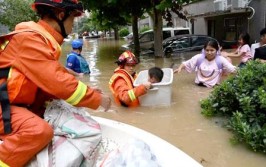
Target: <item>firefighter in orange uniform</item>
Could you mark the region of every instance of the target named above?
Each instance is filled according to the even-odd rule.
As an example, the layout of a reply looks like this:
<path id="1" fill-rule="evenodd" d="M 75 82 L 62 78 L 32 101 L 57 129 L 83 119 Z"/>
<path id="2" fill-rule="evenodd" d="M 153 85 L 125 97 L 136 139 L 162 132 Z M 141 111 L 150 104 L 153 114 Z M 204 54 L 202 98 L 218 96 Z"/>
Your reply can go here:
<path id="1" fill-rule="evenodd" d="M 52 128 L 46 121 L 41 118 L 45 109 L 45 102 L 52 99 L 63 99 L 74 106 L 85 107 L 96 109 L 100 106 L 108 110 L 111 104 L 110 98 L 99 91 L 90 87 L 79 81 L 64 68 L 58 61 L 61 51 L 60 46 L 67 35 L 71 33 L 74 17 L 79 16 L 83 13 L 83 6 L 76 0 L 35 0 L 32 6 L 35 11 L 39 14 L 41 19 L 36 23 L 31 21 L 18 24 L 15 28 L 15 31 L 0 37 L 0 119 L 0 166 L 22 167 L 37 153 L 47 145 L 52 140 L 53 134 Z"/>
<path id="2" fill-rule="evenodd" d="M 114 97 L 116 104 L 121 105 L 127 107 L 135 107 L 139 106 L 139 102 L 138 97 L 147 93 L 147 90 L 151 88 L 151 83 L 149 82 L 140 85 L 136 87 L 133 86 L 133 83 L 137 76 L 136 71 L 135 73 L 135 68 L 138 63 L 138 61 L 133 53 L 129 51 L 125 51 L 125 52 L 121 54 L 119 58 L 116 62 L 117 63 L 119 67 L 114 71 L 114 75 L 111 78 L 109 82 L 109 87 Z"/>

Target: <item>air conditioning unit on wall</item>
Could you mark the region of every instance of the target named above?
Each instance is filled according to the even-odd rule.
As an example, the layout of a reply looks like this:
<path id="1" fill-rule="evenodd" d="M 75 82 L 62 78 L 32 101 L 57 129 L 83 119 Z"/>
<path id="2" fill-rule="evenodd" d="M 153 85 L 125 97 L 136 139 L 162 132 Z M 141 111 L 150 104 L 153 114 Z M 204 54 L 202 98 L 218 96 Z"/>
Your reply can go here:
<path id="1" fill-rule="evenodd" d="M 222 11 L 226 9 L 226 2 L 225 1 L 227 0 L 214 0 L 214 11 Z"/>
<path id="2" fill-rule="evenodd" d="M 232 8 L 245 8 L 247 5 L 249 1 L 250 0 L 232 0 Z"/>

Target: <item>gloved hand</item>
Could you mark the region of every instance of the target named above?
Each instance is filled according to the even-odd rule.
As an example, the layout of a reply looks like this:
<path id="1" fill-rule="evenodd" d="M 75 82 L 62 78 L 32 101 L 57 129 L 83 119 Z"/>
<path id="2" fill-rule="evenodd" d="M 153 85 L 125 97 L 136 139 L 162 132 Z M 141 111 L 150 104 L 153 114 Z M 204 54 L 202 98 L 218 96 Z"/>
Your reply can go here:
<path id="1" fill-rule="evenodd" d="M 147 82 L 142 84 L 145 86 L 146 90 L 150 89 L 152 85 L 151 86 L 151 82 Z"/>
<path id="2" fill-rule="evenodd" d="M 100 106 L 102 106 L 103 107 L 105 112 L 109 110 L 111 106 L 111 98 L 108 96 L 104 94 L 102 94 L 102 97 Z"/>

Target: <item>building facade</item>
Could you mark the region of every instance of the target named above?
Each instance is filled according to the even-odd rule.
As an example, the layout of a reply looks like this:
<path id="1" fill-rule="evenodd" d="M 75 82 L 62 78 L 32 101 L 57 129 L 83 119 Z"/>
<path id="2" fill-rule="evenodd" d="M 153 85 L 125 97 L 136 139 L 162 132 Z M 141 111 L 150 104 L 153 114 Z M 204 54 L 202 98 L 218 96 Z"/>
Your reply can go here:
<path id="1" fill-rule="evenodd" d="M 183 8 L 189 13 L 188 17 L 190 24 L 191 29 L 194 34 L 202 34 L 209 35 L 216 38 L 222 45 L 226 47 L 235 45 L 238 39 L 239 34 L 244 31 L 249 33 L 251 39 L 250 43 L 254 43 L 255 41 L 259 41 L 260 38 L 259 33 L 261 29 L 266 27 L 265 23 L 266 11 L 265 9 L 266 5 L 266 0 L 205 0 L 187 5 Z"/>
<path id="2" fill-rule="evenodd" d="M 208 35 L 213 37 L 217 39 L 225 48 L 230 47 L 236 47 L 238 37 L 241 32 L 248 32 L 251 38 L 251 43 L 253 43 L 260 40 L 260 36 L 259 34 L 260 30 L 266 27 L 266 0 L 204 0 L 197 2 L 188 4 L 182 7 L 185 12 L 186 10 L 188 21 L 180 19 L 177 15 L 173 13 L 172 16 L 173 27 L 190 27 L 193 34 L 199 34 Z M 139 28 L 146 26 L 152 27 L 152 21 L 148 15 L 146 18 L 139 21 Z M 167 25 L 166 24 L 165 20 L 163 25 Z"/>
<path id="3" fill-rule="evenodd" d="M 144 14 L 144 18 L 140 19 L 138 22 L 138 28 L 140 29 L 144 27 L 148 27 L 152 28 L 153 26 L 153 22 L 152 18 L 148 14 Z M 172 13 L 172 18 L 173 28 L 180 27 L 187 27 L 189 26 L 189 22 L 178 18 L 178 16 L 174 13 Z M 167 27 L 167 23 L 163 18 L 163 27 Z M 132 29 L 131 27 L 128 29 Z"/>

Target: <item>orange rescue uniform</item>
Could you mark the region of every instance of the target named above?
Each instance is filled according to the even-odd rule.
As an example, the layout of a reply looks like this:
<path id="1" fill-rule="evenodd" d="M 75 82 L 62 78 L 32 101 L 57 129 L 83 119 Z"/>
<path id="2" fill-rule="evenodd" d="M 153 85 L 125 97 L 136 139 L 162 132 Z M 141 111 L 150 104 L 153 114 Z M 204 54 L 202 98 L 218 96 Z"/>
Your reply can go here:
<path id="1" fill-rule="evenodd" d="M 0 106 L 0 138 L 3 142 L 0 146 L 0 164 L 5 163 L 12 167 L 17 167 L 24 166 L 32 157 L 49 143 L 53 136 L 53 131 L 49 124 L 38 116 L 43 116 L 45 101 L 53 99 L 63 99 L 74 106 L 87 107 L 94 109 L 98 108 L 101 102 L 101 97 L 100 93 L 91 89 L 86 85 L 79 81 L 64 68 L 58 61 L 61 51 L 60 45 L 63 43 L 63 37 L 49 25 L 45 22 L 41 20 L 37 23 L 33 22 L 26 22 L 18 24 L 13 32 L 8 36 L 0 37 L 0 41 L 7 39 L 0 49 L 0 69 L 11 67 L 9 74 L 8 79 L 0 79 L 0 85 L 7 81 L 7 88 L 10 101 L 11 115 L 11 125 L 12 131 L 9 135 L 4 133 L 2 110 Z"/>
<path id="2" fill-rule="evenodd" d="M 133 83 L 137 75 L 132 76 L 125 70 L 121 68 L 117 68 L 114 72 L 114 74 L 111 78 L 109 82 L 109 87 L 114 97 L 116 104 L 121 105 L 127 107 L 135 107 L 139 106 L 139 102 L 138 97 L 147 93 L 147 90 L 144 85 L 140 85 L 136 87 L 133 86 Z"/>

